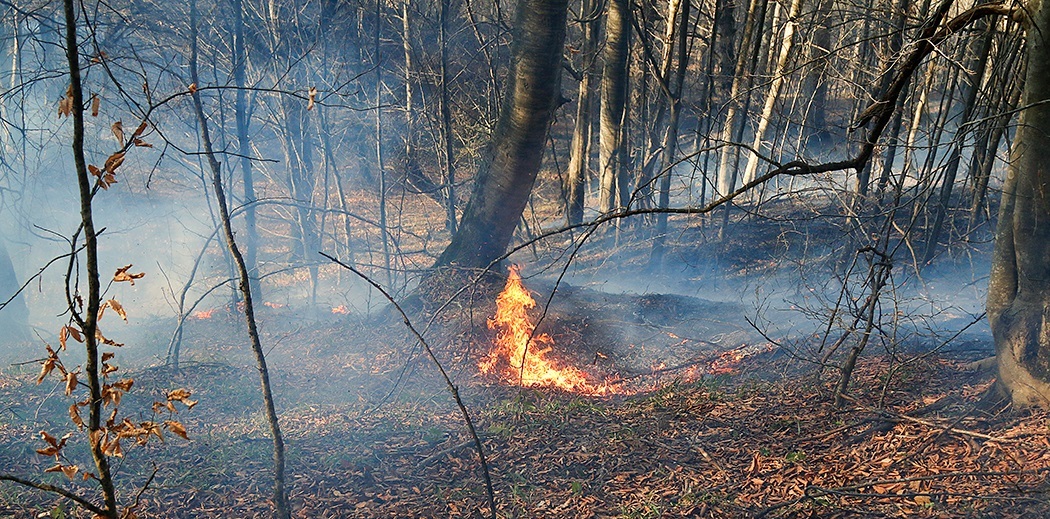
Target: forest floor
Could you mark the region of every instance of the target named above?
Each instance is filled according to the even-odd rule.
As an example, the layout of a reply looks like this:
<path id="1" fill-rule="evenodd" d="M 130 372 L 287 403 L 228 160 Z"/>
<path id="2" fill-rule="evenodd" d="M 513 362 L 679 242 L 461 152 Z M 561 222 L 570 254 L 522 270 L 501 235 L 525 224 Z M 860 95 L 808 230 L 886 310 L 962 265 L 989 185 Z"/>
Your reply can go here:
<path id="1" fill-rule="evenodd" d="M 829 402 L 832 380 L 778 353 L 759 352 L 715 371 L 720 355 L 704 354 L 630 385 L 621 395 L 593 397 L 548 390 L 508 387 L 469 375 L 477 338 L 467 328 L 440 353 L 461 352 L 450 363 L 484 442 L 500 517 L 1043 517 L 1050 512 L 1045 483 L 1050 466 L 1049 415 L 978 406 L 993 381 L 990 373 L 963 369 L 975 354 L 953 349 L 915 357 L 890 375 L 890 357 L 881 354 L 863 358 L 854 377 L 850 403 L 839 410 Z M 381 316 L 334 327 L 331 322 L 274 329 L 264 338 L 269 345 L 292 340 L 304 346 L 293 355 L 274 355 L 273 371 L 288 449 L 291 498 L 298 517 L 478 517 L 486 500 L 478 460 L 460 416 L 425 362 L 413 361 L 397 389 L 372 381 L 398 379 L 405 364 L 384 341 L 410 344 L 391 318 Z M 121 411 L 137 420 L 152 420 L 150 402 L 174 387 L 190 388 L 200 404 L 175 416 L 188 428 L 189 438 L 124 447 L 127 454 L 116 466 L 123 496 L 129 501 L 155 467 L 156 478 L 142 496 L 138 517 L 259 517 L 270 511 L 270 449 L 251 363 L 227 337 L 238 327 L 235 313 L 200 323 L 188 338 L 187 351 L 196 351 L 177 374 L 165 366 L 131 371 L 136 387 L 122 401 Z M 72 429 L 65 416 L 66 399 L 54 379 L 35 386 L 36 365 L 0 376 L 0 466 L 91 493 L 91 484 L 41 472 L 54 461 L 34 453 L 41 427 L 56 435 Z M 67 517 L 78 516 L 66 502 L 5 484 L 0 490 L 0 516 L 31 518 L 63 507 Z M 374 344 L 372 348 L 344 349 L 339 344 Z"/>
<path id="2" fill-rule="evenodd" d="M 756 329 L 753 308 L 728 299 L 704 299 L 659 288 L 660 278 L 641 279 L 620 275 L 621 283 L 654 284 L 638 293 L 620 293 L 615 285 L 561 284 L 537 329 L 552 336 L 555 358 L 615 387 L 611 395 L 591 396 L 549 389 L 521 388 L 478 374 L 477 363 L 490 350 L 494 334 L 485 324 L 494 311 L 493 286 L 443 312 L 427 334 L 465 400 L 488 457 L 498 517 L 742 517 L 1050 517 L 1048 413 L 1004 408 L 988 401 L 995 374 L 970 368 L 992 348 L 982 333 L 954 335 L 975 317 L 950 305 L 930 311 L 949 332 L 914 335 L 885 347 L 870 347 L 856 367 L 846 406 L 831 405 L 838 369 L 818 369 L 820 334 L 793 331 L 769 335 Z M 391 309 L 363 317 L 272 304 L 258 309 L 287 447 L 290 496 L 296 518 L 487 517 L 486 493 L 479 462 L 461 415 L 434 369 Z M 179 420 L 188 431 L 188 441 L 171 434 L 143 445 L 126 445 L 114 468 L 123 503 L 139 502 L 137 517 L 266 517 L 272 509 L 271 443 L 261 408 L 257 374 L 244 340 L 243 315 L 223 308 L 187 322 L 181 369 L 139 361 L 164 355 L 159 345 L 145 355 L 132 344 L 116 351 L 117 377 L 134 378 L 134 387 L 120 402 L 120 415 L 135 421 Z M 42 429 L 57 437 L 73 430 L 62 382 L 52 377 L 37 385 L 38 362 L 0 369 L 0 470 L 64 486 L 97 500 L 94 484 L 45 471 L 55 460 L 37 454 Z M 64 499 L 0 483 L 0 518 L 88 517 Z M 753 246 L 747 258 L 716 258 L 719 274 L 741 270 L 744 278 L 773 265 L 784 250 L 756 254 Z M 608 242 L 579 253 L 577 262 L 610 275 L 610 263 L 628 271 L 637 267 L 610 259 Z M 189 388 L 198 404 L 172 415 L 151 406 L 174 388 Z M 556 272 L 525 279 L 543 308 L 555 284 Z M 65 453 L 85 471 L 91 467 L 81 434 L 73 436 Z M 737 232 L 731 239 L 777 249 L 785 240 Z M 156 342 L 165 343 L 171 322 L 156 322 Z M 742 293 L 750 287 L 722 283 L 720 292 Z M 797 293 L 810 293 L 808 284 L 791 282 Z M 679 248 L 677 261 L 699 258 Z M 938 286 L 932 273 L 922 288 Z M 825 254 L 806 243 L 807 254 Z M 641 257 L 625 248 L 623 257 Z"/>

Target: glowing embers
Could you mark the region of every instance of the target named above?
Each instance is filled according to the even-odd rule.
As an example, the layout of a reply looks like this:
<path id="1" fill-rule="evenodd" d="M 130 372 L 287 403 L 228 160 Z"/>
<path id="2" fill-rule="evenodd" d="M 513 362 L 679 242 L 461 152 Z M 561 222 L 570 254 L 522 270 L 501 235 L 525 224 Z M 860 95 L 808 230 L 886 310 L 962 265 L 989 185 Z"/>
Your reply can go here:
<path id="1" fill-rule="evenodd" d="M 554 360 L 546 357 L 554 344 L 552 338 L 546 334 L 534 334 L 535 327 L 528 316 L 528 310 L 536 307 L 536 302 L 522 283 L 519 273 L 520 267 L 511 266 L 506 286 L 496 299 L 497 308 L 496 315 L 488 321 L 488 327 L 497 331 L 494 345 L 486 357 L 479 362 L 478 367 L 482 374 L 496 373 L 504 382 L 531 387 L 551 387 L 582 394 L 601 395 L 621 392 L 620 384 L 607 384 L 593 385 L 587 380 L 584 372 L 572 366 L 561 366 Z"/>

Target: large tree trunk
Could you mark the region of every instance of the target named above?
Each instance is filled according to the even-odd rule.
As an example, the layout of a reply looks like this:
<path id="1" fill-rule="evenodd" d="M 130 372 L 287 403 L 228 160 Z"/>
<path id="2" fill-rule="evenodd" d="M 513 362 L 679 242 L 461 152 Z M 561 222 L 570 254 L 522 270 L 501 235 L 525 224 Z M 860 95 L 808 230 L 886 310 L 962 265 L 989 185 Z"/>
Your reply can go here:
<path id="1" fill-rule="evenodd" d="M 1029 107 L 1021 113 L 1003 192 L 995 244 L 987 307 L 996 349 L 999 376 L 998 385 L 1016 405 L 1050 407 L 1050 189 L 1050 148 L 1046 144 L 1050 129 L 1050 52 L 1050 3 L 1036 0 L 1028 4 L 1031 15 L 1027 29 L 1028 66 L 1021 106 Z"/>
<path id="2" fill-rule="evenodd" d="M 462 217 L 459 230 L 436 263 L 435 267 L 484 268 L 504 254 L 529 198 L 541 163 L 546 135 L 560 95 L 560 76 L 565 35 L 568 0 L 523 0 L 518 7 L 511 86 L 491 141 L 487 159 L 480 168 L 471 197 Z"/>
<path id="3" fill-rule="evenodd" d="M 622 142 L 623 133 L 622 129 L 626 103 L 628 82 L 627 61 L 629 56 L 630 26 L 630 4 L 625 0 L 609 0 L 606 22 L 606 33 L 603 76 L 601 86 L 600 127 L 599 145 L 600 151 L 600 183 L 599 206 L 601 213 L 609 212 L 617 207 L 617 179 L 622 176 L 621 171 L 625 166 L 626 156 Z"/>

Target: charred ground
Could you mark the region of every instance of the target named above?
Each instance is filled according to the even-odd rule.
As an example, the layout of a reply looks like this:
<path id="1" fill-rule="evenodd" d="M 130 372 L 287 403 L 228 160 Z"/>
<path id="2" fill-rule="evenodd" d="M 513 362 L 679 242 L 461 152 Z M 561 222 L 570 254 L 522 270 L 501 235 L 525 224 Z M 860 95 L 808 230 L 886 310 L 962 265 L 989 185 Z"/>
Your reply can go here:
<path id="1" fill-rule="evenodd" d="M 595 398 L 550 390 L 511 387 L 477 375 L 476 364 L 490 346 L 494 332 L 487 327 L 499 283 L 482 284 L 435 316 L 426 305 L 410 306 L 416 326 L 435 320 L 427 335 L 467 401 L 490 458 L 501 517 L 854 517 L 1039 517 L 1048 512 L 1044 485 L 1050 462 L 1046 415 L 979 405 L 993 382 L 992 373 L 970 370 L 970 363 L 990 353 L 990 343 L 978 332 L 952 339 L 938 332 L 906 335 L 862 357 L 845 409 L 830 405 L 835 370 L 814 366 L 811 355 L 822 335 L 800 325 L 778 334 L 760 325 L 774 320 L 770 301 L 791 301 L 773 289 L 795 280 L 789 295 L 817 290 L 784 273 L 829 269 L 845 249 L 830 224 L 803 235 L 793 219 L 743 219 L 722 246 L 705 237 L 712 227 L 689 229 L 674 254 L 693 260 L 661 272 L 644 271 L 638 260 L 647 243 L 618 242 L 614 231 L 598 237 L 559 283 L 557 269 L 525 277 L 540 306 L 531 314 L 556 345 L 552 355 L 600 380 L 621 381 L 623 394 Z M 292 305 L 261 308 L 260 321 L 272 364 L 289 450 L 292 501 L 300 517 L 474 517 L 485 502 L 479 467 L 462 422 L 438 377 L 394 312 L 380 311 L 367 316 L 329 314 Z M 122 412 L 147 421 L 151 403 L 173 387 L 191 388 L 200 404 L 177 415 L 191 435 L 127 449 L 116 474 L 124 496 L 133 497 L 156 467 L 156 478 L 142 496 L 141 517 L 217 517 L 265 515 L 270 509 L 269 441 L 259 403 L 257 376 L 244 344 L 242 317 L 236 309 L 219 309 L 209 318 L 188 321 L 181 369 L 135 361 L 121 367 L 136 383 L 121 405 Z M 53 380 L 36 386 L 37 363 L 7 368 L 0 379 L 0 463 L 38 474 L 53 462 L 35 453 L 40 429 L 57 435 L 69 429 L 64 398 Z M 5 485 L 1 499 L 4 515 L 31 518 L 60 506 L 69 517 L 78 515 L 67 502 Z M 977 245 L 946 256 L 915 284 L 928 289 L 948 282 L 951 262 L 984 254 Z M 972 316 L 941 311 L 929 320 L 955 330 Z M 622 290 L 629 282 L 636 287 L 679 285 L 690 290 Z M 741 295 L 764 291 L 779 295 L 760 304 Z M 157 339 L 165 338 L 172 322 L 157 322 Z M 946 301 L 939 308 L 957 308 L 964 301 Z M 90 483 L 79 481 L 71 485 L 89 492 Z"/>

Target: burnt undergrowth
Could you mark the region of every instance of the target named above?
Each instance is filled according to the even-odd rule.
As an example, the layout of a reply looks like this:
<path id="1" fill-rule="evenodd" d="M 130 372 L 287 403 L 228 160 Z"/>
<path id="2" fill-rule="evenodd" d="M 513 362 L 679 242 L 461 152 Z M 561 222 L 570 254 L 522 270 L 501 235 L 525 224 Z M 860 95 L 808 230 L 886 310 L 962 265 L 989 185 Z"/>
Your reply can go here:
<path id="1" fill-rule="evenodd" d="M 837 240 L 842 219 L 818 218 L 828 224 L 801 231 L 788 212 L 780 219 L 742 215 L 721 247 L 707 234 L 717 222 L 698 222 L 681 234 L 670 258 L 687 258 L 655 272 L 641 268 L 647 241 L 629 242 L 612 230 L 581 250 L 571 271 L 558 283 L 552 269 L 524 278 L 540 306 L 532 312 L 539 333 L 552 337 L 551 357 L 600 381 L 621 383 L 619 393 L 595 398 L 547 389 L 521 388 L 476 372 L 496 333 L 488 327 L 500 282 L 483 283 L 440 311 L 421 300 L 407 304 L 416 326 L 434 320 L 426 335 L 472 411 L 490 460 L 500 517 L 854 517 L 1037 517 L 1047 512 L 1044 480 L 1050 464 L 1046 413 L 990 409 L 978 405 L 993 382 L 991 373 L 967 369 L 991 350 L 983 334 L 953 335 L 971 317 L 954 302 L 928 304 L 929 325 L 893 335 L 896 320 L 879 321 L 880 342 L 860 356 L 845 407 L 833 406 L 835 357 L 817 363 L 826 328 L 797 326 L 782 333 L 775 325 L 784 311 L 826 320 L 813 278 L 786 273 L 832 272 L 850 245 Z M 261 310 L 260 327 L 272 363 L 278 409 L 287 434 L 291 504 L 300 517 L 472 517 L 486 505 L 482 482 L 471 444 L 448 394 L 400 318 L 384 310 L 366 316 L 334 314 L 289 306 Z M 143 410 L 172 387 L 190 387 L 200 404 L 179 416 L 191 440 L 173 438 L 130 449 L 117 465 L 122 496 L 133 496 L 156 466 L 156 478 L 144 494 L 140 517 L 249 517 L 271 513 L 268 438 L 239 315 L 233 306 L 187 325 L 181 369 L 134 364 L 120 368 L 136 381 L 121 408 Z M 34 453 L 38 431 L 68 428 L 60 388 L 35 384 L 36 364 L 5 368 L 0 380 L 0 463 L 38 474 L 49 464 Z M 953 262 L 981 261 L 982 248 L 971 244 L 953 248 L 936 263 L 912 271 L 894 294 L 886 315 L 903 314 L 901 300 L 929 300 L 957 280 Z M 5 485 L 0 490 L 0 515 L 30 518 L 59 509 L 70 518 L 80 513 L 60 499 Z M 91 484 L 48 473 L 48 481 L 90 491 Z"/>

